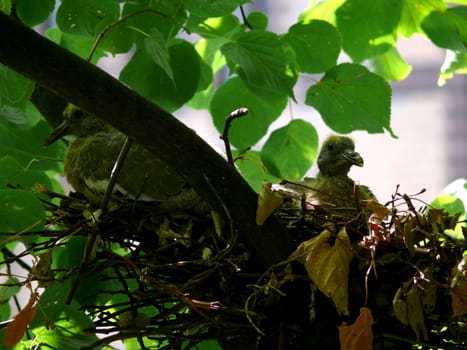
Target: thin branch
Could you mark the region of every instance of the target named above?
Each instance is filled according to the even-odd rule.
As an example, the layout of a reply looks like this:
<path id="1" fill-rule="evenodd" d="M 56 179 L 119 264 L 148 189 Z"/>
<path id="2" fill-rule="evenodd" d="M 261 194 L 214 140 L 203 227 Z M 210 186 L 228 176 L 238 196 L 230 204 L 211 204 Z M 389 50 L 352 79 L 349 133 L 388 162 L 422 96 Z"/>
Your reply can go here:
<path id="1" fill-rule="evenodd" d="M 232 154 L 229 138 L 229 131 L 232 123 L 235 119 L 239 118 L 248 114 L 248 109 L 246 108 L 240 108 L 230 113 L 225 122 L 223 132 L 220 138 L 224 142 L 227 159 L 229 164 L 234 165 L 234 160 Z"/>

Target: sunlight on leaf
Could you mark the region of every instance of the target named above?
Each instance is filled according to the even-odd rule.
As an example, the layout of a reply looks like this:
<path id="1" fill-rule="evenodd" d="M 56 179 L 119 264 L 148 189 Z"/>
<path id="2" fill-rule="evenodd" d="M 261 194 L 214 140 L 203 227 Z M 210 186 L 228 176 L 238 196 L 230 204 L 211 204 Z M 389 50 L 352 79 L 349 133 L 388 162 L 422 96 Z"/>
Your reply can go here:
<path id="1" fill-rule="evenodd" d="M 258 199 L 258 204 L 256 214 L 256 224 L 261 226 L 272 213 L 275 209 L 279 208 L 283 201 L 282 196 L 280 193 L 271 189 L 272 184 L 264 180 Z"/>
<path id="2" fill-rule="evenodd" d="M 353 257 L 353 254 L 350 248 L 350 242 L 345 227 L 342 227 L 337 236 L 333 245 L 330 242 L 332 235 L 330 231 L 325 230 L 315 237 L 300 244 L 300 246 L 291 254 L 290 259 L 295 259 L 304 265 L 309 277 L 317 286 L 319 290 L 332 299 L 339 314 L 348 315 L 348 284 L 349 264 Z"/>

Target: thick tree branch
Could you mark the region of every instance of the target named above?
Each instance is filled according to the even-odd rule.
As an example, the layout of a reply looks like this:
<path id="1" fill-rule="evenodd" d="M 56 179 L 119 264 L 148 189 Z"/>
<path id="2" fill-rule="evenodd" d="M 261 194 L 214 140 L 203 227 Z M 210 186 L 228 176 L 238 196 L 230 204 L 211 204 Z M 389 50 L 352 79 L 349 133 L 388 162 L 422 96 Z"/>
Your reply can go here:
<path id="1" fill-rule="evenodd" d="M 13 19 L 0 12 L 0 30 L 2 37 L 0 44 L 0 61 L 38 84 L 82 108 L 97 115 L 154 153 L 177 171 L 222 214 L 224 208 L 217 198 L 222 198 L 238 230 L 240 239 L 246 244 L 261 268 L 286 258 L 291 248 L 291 241 L 287 232 L 271 217 L 262 228 L 255 225 L 255 216 L 257 196 L 236 170 L 192 131 L 168 113 L 130 89 L 98 68 L 90 64 L 50 41 Z"/>

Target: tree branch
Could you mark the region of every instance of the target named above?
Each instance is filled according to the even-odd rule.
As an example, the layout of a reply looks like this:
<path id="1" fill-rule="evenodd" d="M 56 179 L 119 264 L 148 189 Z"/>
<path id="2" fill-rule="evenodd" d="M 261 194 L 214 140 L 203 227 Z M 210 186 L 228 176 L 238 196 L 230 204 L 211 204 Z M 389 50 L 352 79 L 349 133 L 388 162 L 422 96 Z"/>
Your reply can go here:
<path id="1" fill-rule="evenodd" d="M 68 101 L 100 117 L 154 153 L 178 172 L 223 215 L 223 207 L 218 198 L 222 199 L 238 231 L 240 240 L 245 243 L 251 252 L 258 267 L 263 268 L 286 258 L 291 250 L 291 240 L 286 230 L 271 217 L 264 226 L 258 227 L 255 223 L 257 196 L 237 171 L 191 130 L 165 111 L 141 96 L 95 66 L 90 64 L 4 14 L 0 12 L 0 30 L 2 37 L 0 44 L 0 62 L 6 65 Z"/>

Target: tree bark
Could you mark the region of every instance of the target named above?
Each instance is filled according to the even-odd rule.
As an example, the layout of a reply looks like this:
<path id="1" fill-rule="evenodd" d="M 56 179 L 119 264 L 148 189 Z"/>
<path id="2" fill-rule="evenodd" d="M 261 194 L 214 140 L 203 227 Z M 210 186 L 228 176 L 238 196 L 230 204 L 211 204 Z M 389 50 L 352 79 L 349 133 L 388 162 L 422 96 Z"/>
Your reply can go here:
<path id="1" fill-rule="evenodd" d="M 259 268 L 264 268 L 286 258 L 292 249 L 292 243 L 288 232 L 271 216 L 262 227 L 256 225 L 255 218 L 257 195 L 245 181 L 242 176 L 194 132 L 164 110 L 144 98 L 103 71 L 43 37 L 14 19 L 0 12 L 0 31 L 2 35 L 0 42 L 0 62 L 70 102 L 98 116 L 151 151 L 182 175 L 213 207 L 217 212 L 226 218 L 230 217 L 238 231 L 239 239 L 246 244 Z"/>

